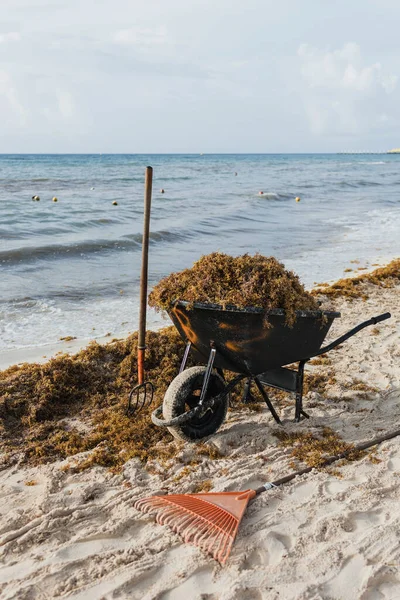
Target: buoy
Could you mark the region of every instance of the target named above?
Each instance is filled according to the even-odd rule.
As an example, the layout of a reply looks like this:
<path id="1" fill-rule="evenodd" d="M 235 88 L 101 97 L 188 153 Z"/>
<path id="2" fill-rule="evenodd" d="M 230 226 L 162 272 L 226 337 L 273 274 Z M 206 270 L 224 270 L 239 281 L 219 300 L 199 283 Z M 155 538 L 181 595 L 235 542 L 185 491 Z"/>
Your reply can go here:
<path id="1" fill-rule="evenodd" d="M 113 205 L 115 206 L 119 204 L 118 203 L 117 201 L 113 201 L 112 204 Z"/>
<path id="2" fill-rule="evenodd" d="M 161 192 L 162 194 L 166 192 L 165 191 L 162 187 L 160 190 L 160 194 Z"/>
<path id="3" fill-rule="evenodd" d="M 296 202 L 300 202 L 301 198 L 300 197 L 296 197 L 295 200 Z"/>
<path id="4" fill-rule="evenodd" d="M 35 195 L 33 199 L 36 201 L 40 201 L 40 197 L 37 195 Z"/>
<path id="5" fill-rule="evenodd" d="M 89 189 L 94 190 L 95 190 L 95 187 L 92 187 Z"/>
<path id="6" fill-rule="evenodd" d="M 262 195 L 265 193 L 263 191 L 259 191 L 258 195 Z"/>
<path id="7" fill-rule="evenodd" d="M 53 202 L 57 202 L 58 201 L 57 197 L 53 197 L 52 200 Z"/>

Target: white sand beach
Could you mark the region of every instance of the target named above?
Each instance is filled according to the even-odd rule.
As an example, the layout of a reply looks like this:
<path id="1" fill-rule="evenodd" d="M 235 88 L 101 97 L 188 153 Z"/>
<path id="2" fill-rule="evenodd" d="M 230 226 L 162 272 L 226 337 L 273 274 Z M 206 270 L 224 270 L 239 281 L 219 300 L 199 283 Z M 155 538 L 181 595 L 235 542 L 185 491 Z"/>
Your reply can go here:
<path id="1" fill-rule="evenodd" d="M 0 0 L 0 600 L 400 600 L 400 0 L 303 1 L 233 0 Z"/>
<path id="2" fill-rule="evenodd" d="M 216 462 L 204 457 L 196 466 L 184 467 L 193 454 L 192 446 L 185 444 L 180 455 L 181 460 L 150 474 L 137 459 L 129 460 L 117 476 L 104 467 L 93 467 L 77 474 L 65 468 L 73 459 L 30 468 L 17 464 L 0 470 L 0 598 L 24 600 L 59 598 L 83 599 L 180 600 L 344 599 L 385 600 L 400 598 L 400 437 L 384 443 L 361 459 L 338 467 L 339 476 L 325 470 L 312 472 L 261 495 L 249 504 L 227 565 L 222 567 L 196 547 L 184 544 L 178 536 L 133 508 L 134 501 L 143 496 L 162 493 L 191 493 L 199 481 L 210 480 L 211 491 L 245 490 L 293 472 L 289 448 L 282 447 L 272 432 L 277 428 L 266 408 L 259 412 L 232 409 L 222 428 L 207 444 L 217 447 L 224 457 Z M 294 424 L 294 400 L 279 410 L 286 431 L 319 431 L 326 425 L 348 442 L 359 443 L 400 427 L 400 287 L 386 288 L 369 286 L 369 300 L 337 298 L 333 303 L 342 314 L 329 332 L 329 341 L 365 319 L 389 311 L 393 318 L 375 327 L 369 327 L 329 354 L 332 363 L 306 367 L 336 378 L 328 388 L 327 398 L 312 390 L 305 398 L 304 407 L 311 419 Z"/>

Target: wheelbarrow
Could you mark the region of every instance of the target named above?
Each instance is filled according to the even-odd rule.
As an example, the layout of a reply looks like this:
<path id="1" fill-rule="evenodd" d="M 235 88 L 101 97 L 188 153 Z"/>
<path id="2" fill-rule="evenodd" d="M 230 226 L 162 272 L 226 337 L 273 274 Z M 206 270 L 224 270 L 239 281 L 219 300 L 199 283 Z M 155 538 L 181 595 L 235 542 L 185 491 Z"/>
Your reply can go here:
<path id="1" fill-rule="evenodd" d="M 334 320 L 342 315 L 338 312 L 326 311 L 297 311 L 294 326 L 287 325 L 284 311 L 279 309 L 266 311 L 258 308 L 242 308 L 201 303 L 190 304 L 183 301 L 176 301 L 168 313 L 186 345 L 179 373 L 169 386 L 162 405 L 152 413 L 152 420 L 155 425 L 167 427 L 174 437 L 187 441 L 194 442 L 211 435 L 217 431 L 225 419 L 229 404 L 231 391 L 241 382 L 245 381 L 242 402 L 247 403 L 252 401 L 251 386 L 256 386 L 275 420 L 280 425 L 281 421 L 265 389 L 269 387 L 295 393 L 295 422 L 310 416 L 303 410 L 303 388 L 304 368 L 307 361 L 333 349 L 366 327 L 390 318 L 390 313 L 385 313 L 361 323 L 326 346 L 321 346 Z M 186 368 L 188 358 L 191 351 L 201 366 Z M 234 372 L 236 376 L 227 383 L 224 371 Z M 298 363 L 297 368 L 293 368 L 293 363 Z"/>

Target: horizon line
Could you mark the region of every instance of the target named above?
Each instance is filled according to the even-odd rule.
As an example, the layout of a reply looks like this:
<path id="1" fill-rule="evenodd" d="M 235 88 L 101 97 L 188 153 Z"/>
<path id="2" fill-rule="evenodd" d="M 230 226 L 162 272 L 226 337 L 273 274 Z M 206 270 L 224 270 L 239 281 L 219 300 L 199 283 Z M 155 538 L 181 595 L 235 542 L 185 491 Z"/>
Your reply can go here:
<path id="1" fill-rule="evenodd" d="M 315 151 L 303 152 L 0 152 L 0 156 L 74 156 L 78 155 L 87 156 L 92 155 L 101 156 L 105 155 L 110 156 L 110 155 L 121 156 L 125 155 L 134 156 L 167 156 L 174 155 L 178 156 L 183 155 L 198 156 L 229 155 L 261 155 L 263 156 L 274 155 L 337 155 L 376 154 L 391 154 L 395 152 L 389 150 L 369 151 L 354 151 L 346 150 L 342 151 L 319 152 Z"/>

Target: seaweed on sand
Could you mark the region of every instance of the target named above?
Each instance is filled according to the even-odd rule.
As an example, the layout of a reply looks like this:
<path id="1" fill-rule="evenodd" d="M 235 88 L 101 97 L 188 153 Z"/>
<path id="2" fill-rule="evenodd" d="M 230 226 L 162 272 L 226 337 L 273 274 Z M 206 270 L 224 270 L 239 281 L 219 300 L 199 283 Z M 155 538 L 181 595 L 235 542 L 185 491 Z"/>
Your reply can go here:
<path id="1" fill-rule="evenodd" d="M 354 444 L 345 442 L 338 434 L 328 427 L 323 427 L 320 435 L 314 435 L 309 431 L 301 431 L 289 433 L 282 430 L 276 430 L 272 433 L 280 440 L 280 446 L 292 448 L 289 456 L 311 467 L 320 468 L 328 457 L 340 454 L 345 451 L 349 453 L 346 459 L 350 461 L 357 460 L 366 454 L 354 448 Z M 291 466 L 296 469 L 298 467 L 294 462 Z"/>
<path id="2" fill-rule="evenodd" d="M 216 252 L 201 257 L 192 267 L 181 272 L 173 273 L 161 280 L 153 289 L 149 297 L 149 304 L 159 310 L 168 310 L 177 299 L 191 303 L 200 302 L 219 304 L 223 306 L 232 305 L 242 308 L 247 307 L 258 307 L 266 310 L 279 308 L 285 310 L 287 324 L 294 325 L 297 310 L 319 310 L 319 304 L 304 288 L 296 274 L 285 269 L 283 264 L 273 257 L 265 257 L 259 254 L 253 256 L 246 254 L 236 257 Z"/>
<path id="3" fill-rule="evenodd" d="M 364 299 L 368 299 L 368 283 L 379 287 L 386 288 L 394 287 L 400 283 L 400 259 L 395 259 L 385 266 L 377 268 L 374 271 L 353 277 L 341 279 L 331 285 L 323 284 L 319 284 L 312 292 L 313 296 L 321 295 L 333 298 L 340 297 L 346 297 L 350 299 L 360 298 Z"/>
<path id="4" fill-rule="evenodd" d="M 137 371 L 137 333 L 124 340 L 104 345 L 93 343 L 74 356 L 64 355 L 54 358 L 43 365 L 27 364 L 12 367 L 0 373 L 0 453 L 4 452 L 6 464 L 16 460 L 33 464 L 64 458 L 86 451 L 91 451 L 82 466 L 97 464 L 113 467 L 119 467 L 132 457 L 137 457 L 144 462 L 152 458 L 167 458 L 176 454 L 178 448 L 166 431 L 153 425 L 150 418 L 150 408 L 130 419 L 125 413 L 127 398 L 130 388 L 136 383 Z M 147 375 L 156 387 L 155 403 L 161 402 L 167 387 L 178 371 L 184 347 L 183 342 L 174 328 L 170 327 L 156 332 L 148 332 L 148 349 L 145 366 Z"/>

